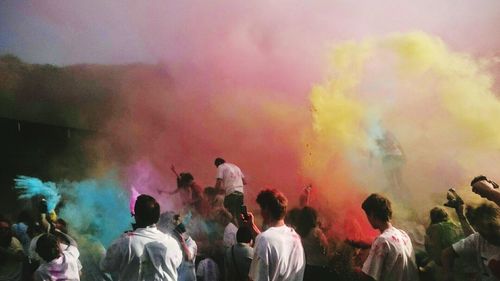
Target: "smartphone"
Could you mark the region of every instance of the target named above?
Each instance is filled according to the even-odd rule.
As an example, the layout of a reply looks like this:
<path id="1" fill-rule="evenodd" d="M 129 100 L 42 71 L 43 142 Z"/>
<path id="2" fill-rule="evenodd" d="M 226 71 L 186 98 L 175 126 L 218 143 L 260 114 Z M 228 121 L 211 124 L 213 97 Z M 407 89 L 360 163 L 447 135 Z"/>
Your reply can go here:
<path id="1" fill-rule="evenodd" d="M 248 220 L 248 216 L 247 207 L 246 205 L 242 205 L 241 208 L 241 213 L 243 216 L 244 220 Z"/>

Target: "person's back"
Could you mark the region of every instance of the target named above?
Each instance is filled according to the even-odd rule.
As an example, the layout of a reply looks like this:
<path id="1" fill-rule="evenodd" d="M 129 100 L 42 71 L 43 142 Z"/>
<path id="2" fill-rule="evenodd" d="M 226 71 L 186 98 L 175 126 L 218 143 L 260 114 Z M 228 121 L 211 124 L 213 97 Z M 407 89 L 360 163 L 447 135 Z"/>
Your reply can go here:
<path id="1" fill-rule="evenodd" d="M 277 227 L 271 227 L 257 236 L 254 249 L 255 252 L 254 259 L 258 259 L 252 265 L 250 269 L 250 275 L 255 281 L 260 280 L 285 280 L 289 281 L 296 280 L 302 280 L 305 268 L 305 256 L 300 237 L 293 229 L 285 225 Z"/>
<path id="2" fill-rule="evenodd" d="M 217 171 L 217 178 L 222 179 L 222 185 L 225 190 L 226 194 L 230 194 L 235 191 L 243 193 L 243 174 L 238 166 L 234 164 L 226 162 L 218 166 Z"/>
<path id="3" fill-rule="evenodd" d="M 76 246 L 70 245 L 60 244 L 55 236 L 51 234 L 44 234 L 37 240 L 36 251 L 43 261 L 35 272 L 34 277 L 35 281 L 80 281 L 80 273 L 81 267 L 78 259 L 79 257 L 79 252 Z"/>
<path id="4" fill-rule="evenodd" d="M 251 263 L 254 255 L 254 251 L 251 245 L 253 240 L 251 231 L 247 226 L 242 226 L 237 230 L 236 239 L 237 243 L 233 245 L 226 249 L 225 258 L 225 262 L 226 280 L 239 281 L 244 281 L 248 280 L 248 275 Z"/>
<path id="5" fill-rule="evenodd" d="M 182 261 L 182 253 L 178 243 L 173 237 L 158 230 L 156 227 L 160 214 L 159 205 L 152 197 L 145 195 L 140 195 L 137 199 L 134 210 L 135 212 L 136 228 L 133 232 L 125 233 L 112 244 L 108 249 L 105 256 L 101 262 L 101 269 L 106 272 L 116 273 L 119 277 L 118 280 L 142 280 L 146 281 L 153 280 L 177 280 L 177 269 Z"/>
<path id="6" fill-rule="evenodd" d="M 383 232 L 380 236 L 378 236 L 372 245 L 369 256 L 363 267 L 363 272 L 365 272 L 376 280 L 388 280 L 392 281 L 401 280 L 406 280 L 410 281 L 414 280 L 418 280 L 418 273 L 414 257 L 415 256 L 410 238 L 405 232 L 394 227 L 390 227 Z"/>
<path id="7" fill-rule="evenodd" d="M 161 232 L 156 227 L 138 228 L 133 232 L 127 233 L 117 240 L 113 244 L 108 250 L 105 259 L 101 262 L 101 267 L 107 271 L 114 272 L 116 269 L 119 273 L 119 280 L 177 280 L 177 268 L 183 259 L 177 241 L 169 235 Z"/>

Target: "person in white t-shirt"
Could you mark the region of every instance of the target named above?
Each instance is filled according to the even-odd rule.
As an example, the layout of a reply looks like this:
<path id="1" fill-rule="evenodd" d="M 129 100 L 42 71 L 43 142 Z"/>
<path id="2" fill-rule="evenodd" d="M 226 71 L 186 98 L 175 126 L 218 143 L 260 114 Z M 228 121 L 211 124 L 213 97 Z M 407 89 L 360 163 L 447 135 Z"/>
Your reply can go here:
<path id="1" fill-rule="evenodd" d="M 253 231 L 256 236 L 254 248 L 254 255 L 249 272 L 249 278 L 254 281 L 302 281 L 306 265 L 304 252 L 300 237 L 293 228 L 286 226 L 284 220 L 288 202 L 285 196 L 277 190 L 266 189 L 260 192 L 256 200 L 260 207 L 264 225 L 268 227 L 262 234 L 254 222 L 254 217 L 252 213 L 248 212 L 248 220 L 244 221 Z"/>
<path id="2" fill-rule="evenodd" d="M 57 281 L 61 280 L 76 281 L 80 281 L 80 274 L 81 266 L 78 259 L 79 257 L 79 252 L 75 243 L 68 243 L 70 244 L 63 247 L 56 236 L 52 234 L 43 234 L 38 239 L 36 245 L 36 253 L 42 258 L 42 262 L 34 274 L 34 281 Z"/>
<path id="3" fill-rule="evenodd" d="M 455 260 L 458 257 L 475 260 L 480 273 L 479 280 L 486 281 L 491 281 L 500 280 L 500 209 L 492 204 L 485 203 L 475 208 L 470 210 L 471 223 L 478 232 L 472 234 L 465 238 L 457 242 L 445 250 L 442 257 L 443 266 L 445 271 L 445 280 L 453 280 L 452 268 Z"/>
<path id="4" fill-rule="evenodd" d="M 215 186 L 215 190 L 224 190 L 225 194 L 224 202 L 224 206 L 234 217 L 238 217 L 241 211 L 241 207 L 244 203 L 244 186 L 247 185 L 243 174 L 239 167 L 231 163 L 227 163 L 224 159 L 220 158 L 216 158 L 214 163 L 217 168 L 217 178 Z"/>
<path id="5" fill-rule="evenodd" d="M 364 263 L 362 269 L 362 273 L 367 280 L 386 281 L 414 281 L 418 280 L 418 272 L 415 260 L 415 255 L 410 238 L 405 232 L 392 226 L 391 221 L 392 213 L 391 202 L 386 198 L 378 194 L 372 194 L 363 202 L 362 207 L 369 221 L 373 228 L 379 230 L 381 234 L 376 238 L 371 247 L 368 257 Z"/>
<path id="6" fill-rule="evenodd" d="M 137 199 L 134 209 L 135 222 L 134 231 L 126 233 L 112 243 L 101 262 L 100 266 L 103 271 L 113 273 L 119 276 L 117 280 L 145 281 L 150 280 L 167 280 L 172 281 L 177 280 L 178 276 L 177 269 L 181 264 L 183 257 L 179 244 L 171 235 L 164 233 L 157 229 L 156 225 L 160 216 L 160 207 L 156 200 L 152 197 L 147 195 L 140 195 Z"/>

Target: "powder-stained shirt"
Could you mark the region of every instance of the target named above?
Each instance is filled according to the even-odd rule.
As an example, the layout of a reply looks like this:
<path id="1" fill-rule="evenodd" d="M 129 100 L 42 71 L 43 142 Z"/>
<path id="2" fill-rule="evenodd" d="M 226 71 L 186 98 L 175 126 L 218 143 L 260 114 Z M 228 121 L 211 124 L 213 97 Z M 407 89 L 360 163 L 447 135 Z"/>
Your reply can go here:
<path id="1" fill-rule="evenodd" d="M 463 257 L 467 258 L 470 257 L 476 260 L 480 273 L 480 280 L 485 281 L 491 281 L 500 280 L 500 247 L 492 245 L 487 241 L 478 233 L 474 233 L 452 245 L 453 249 L 459 257 Z"/>
<path id="2" fill-rule="evenodd" d="M 254 255 L 249 272 L 249 277 L 255 281 L 299 281 L 303 280 L 306 262 L 305 261 L 305 256 L 300 237 L 293 229 L 285 225 L 277 227 L 271 227 L 265 231 L 259 234 L 256 238 L 254 249 Z"/>
<path id="3" fill-rule="evenodd" d="M 37 281 L 80 281 L 80 272 L 81 268 L 80 264 L 78 260 L 79 256 L 79 250 L 74 246 L 68 244 L 62 252 L 61 256 L 49 262 L 42 262 L 39 267 L 34 274 L 34 280 Z"/>
<path id="4" fill-rule="evenodd" d="M 132 232 L 126 233 L 116 240 L 113 243 L 108 249 L 105 256 L 101 262 L 101 269 L 107 272 L 116 273 L 122 281 L 129 280 L 140 281 L 159 280 L 167 280 L 172 281 L 177 280 L 177 269 L 180 265 L 182 261 L 182 253 L 179 244 L 173 237 L 158 230 L 155 226 L 144 228 L 139 228 Z"/>
<path id="5" fill-rule="evenodd" d="M 415 256 L 410 238 L 405 232 L 394 227 L 390 227 L 380 234 L 373 243 L 368 257 L 363 266 L 362 271 L 366 274 L 370 276 L 375 280 L 380 281 L 409 281 L 418 280 L 418 273 L 415 260 Z"/>
<path id="6" fill-rule="evenodd" d="M 244 176 L 239 167 L 233 164 L 229 163 L 223 163 L 217 167 L 217 179 L 222 179 L 222 186 L 225 190 L 225 194 L 228 195 L 236 191 L 243 193 L 244 192 L 243 185 L 244 187 L 243 180 Z"/>
<path id="7" fill-rule="evenodd" d="M 220 272 L 217 263 L 213 260 L 209 258 L 204 259 L 199 262 L 196 273 L 198 281 L 219 281 L 220 279 Z"/>

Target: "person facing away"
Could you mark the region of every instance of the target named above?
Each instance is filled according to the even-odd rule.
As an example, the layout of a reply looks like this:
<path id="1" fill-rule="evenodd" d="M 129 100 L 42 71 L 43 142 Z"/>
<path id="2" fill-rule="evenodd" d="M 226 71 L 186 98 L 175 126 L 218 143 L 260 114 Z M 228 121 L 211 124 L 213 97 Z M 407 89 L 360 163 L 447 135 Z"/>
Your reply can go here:
<path id="1" fill-rule="evenodd" d="M 247 185 L 243 174 L 239 167 L 231 163 L 227 163 L 224 159 L 220 158 L 215 158 L 214 164 L 217 168 L 217 172 L 215 188 L 217 190 L 224 190 L 225 194 L 224 202 L 224 206 L 234 217 L 239 216 L 240 211 L 244 201 L 244 185 Z"/>
<path id="2" fill-rule="evenodd" d="M 72 281 L 80 281 L 80 274 L 81 266 L 78 259 L 80 255 L 75 242 L 71 239 L 69 244 L 62 247 L 57 236 L 53 234 L 47 233 L 39 237 L 36 243 L 36 252 L 42 260 L 40 265 L 34 274 L 34 281 L 61 281 L 65 280 Z"/>
<path id="3" fill-rule="evenodd" d="M 160 216 L 160 207 L 157 201 L 152 197 L 148 195 L 140 195 L 135 203 L 134 210 L 135 222 L 134 231 L 126 233 L 112 243 L 101 262 L 100 266 L 103 271 L 113 273 L 117 275 L 119 280 L 139 280 L 143 281 L 156 280 L 166 280 L 173 281 L 178 279 L 177 269 L 181 264 L 183 257 L 179 244 L 171 235 L 164 233 L 157 229 L 156 225 Z"/>
<path id="4" fill-rule="evenodd" d="M 392 211 L 391 202 L 386 198 L 378 194 L 372 194 L 362 203 L 362 207 L 372 227 L 380 231 L 380 235 L 375 240 L 372 244 L 368 257 L 364 263 L 362 269 L 362 273 L 366 279 L 380 281 L 413 281 L 418 280 L 418 272 L 415 259 L 415 255 L 410 238 L 405 232 L 392 226 L 391 220 L 392 216 Z"/>
<path id="5" fill-rule="evenodd" d="M 474 259 L 480 272 L 479 280 L 486 281 L 491 281 L 500 280 L 500 209 L 489 203 L 484 203 L 476 208 L 471 208 L 469 211 L 472 225 L 478 231 L 455 243 L 444 251 L 442 257 L 442 261 L 445 272 L 445 280 L 454 280 L 452 270 L 454 262 L 458 258 Z"/>
<path id="6" fill-rule="evenodd" d="M 431 222 L 426 231 L 425 242 L 425 248 L 432 262 L 427 267 L 433 271 L 435 280 L 444 280 L 443 272 L 441 260 L 442 252 L 456 242 L 464 238 L 462 229 L 457 225 L 451 221 L 446 210 L 441 207 L 435 207 L 430 212 L 430 216 Z M 466 277 L 466 273 L 464 263 L 466 261 L 461 261 L 460 266 L 456 266 L 454 270 L 455 279 L 464 280 Z"/>
<path id="7" fill-rule="evenodd" d="M 237 281 L 247 281 L 251 262 L 252 262 L 254 251 L 252 247 L 253 239 L 251 230 L 246 226 L 242 226 L 237 230 L 236 236 L 237 244 L 231 246 L 230 248 L 226 249 L 225 258 L 225 272 L 226 280 Z"/>
<path id="8" fill-rule="evenodd" d="M 260 232 L 254 221 L 254 217 L 252 213 L 248 211 L 248 219 L 244 221 L 252 230 L 255 237 L 256 236 L 254 250 L 254 256 L 249 271 L 249 276 L 250 280 L 259 281 L 299 281 L 303 280 L 306 263 L 305 262 L 305 256 L 300 236 L 296 233 L 294 229 L 285 224 L 284 219 L 286 213 L 288 201 L 282 193 L 275 189 L 266 189 L 259 193 L 256 200 L 259 205 L 264 225 L 268 227 L 264 232 Z"/>

